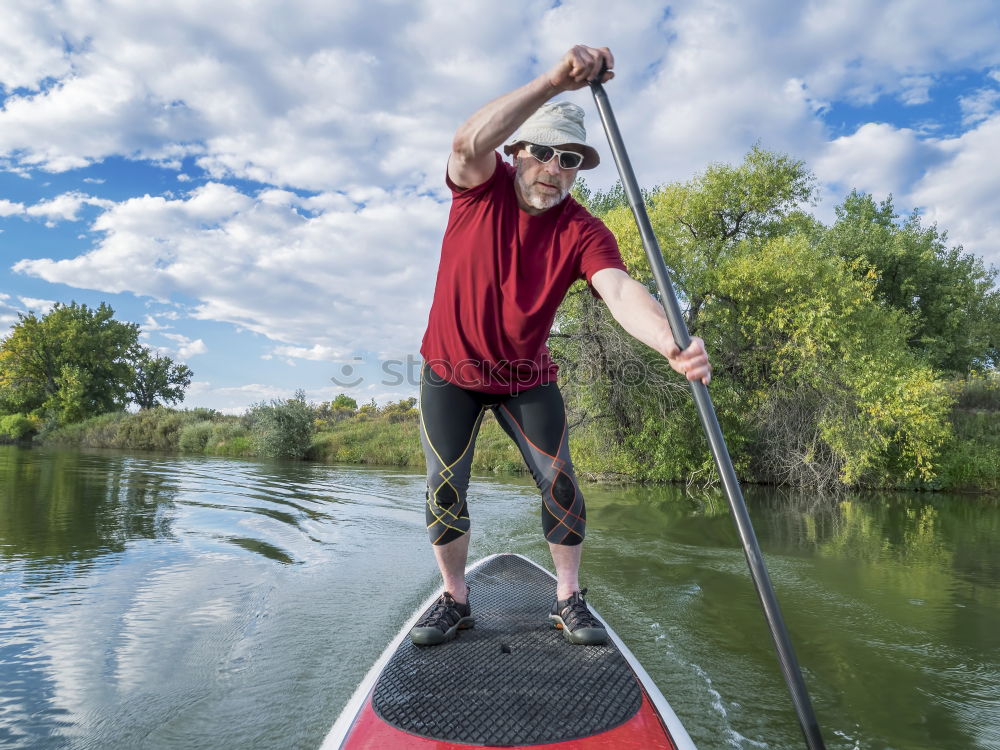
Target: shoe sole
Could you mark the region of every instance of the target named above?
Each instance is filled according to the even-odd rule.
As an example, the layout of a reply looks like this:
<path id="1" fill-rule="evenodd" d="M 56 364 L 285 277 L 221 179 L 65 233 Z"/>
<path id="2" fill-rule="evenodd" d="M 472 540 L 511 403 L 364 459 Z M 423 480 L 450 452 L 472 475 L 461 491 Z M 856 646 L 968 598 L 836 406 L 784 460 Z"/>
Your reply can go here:
<path id="1" fill-rule="evenodd" d="M 455 638 L 459 629 L 470 629 L 474 627 L 476 621 L 471 615 L 463 618 L 446 631 L 442 631 L 438 628 L 432 627 L 414 627 L 410 632 L 411 641 L 416 645 L 426 646 L 442 644 Z"/>
<path id="2" fill-rule="evenodd" d="M 549 615 L 549 618 L 552 622 L 555 629 L 561 630 L 563 635 L 566 640 L 575 645 L 604 645 L 607 641 L 607 632 L 602 628 L 579 628 L 575 631 L 571 632 L 566 626 L 560 615 Z"/>

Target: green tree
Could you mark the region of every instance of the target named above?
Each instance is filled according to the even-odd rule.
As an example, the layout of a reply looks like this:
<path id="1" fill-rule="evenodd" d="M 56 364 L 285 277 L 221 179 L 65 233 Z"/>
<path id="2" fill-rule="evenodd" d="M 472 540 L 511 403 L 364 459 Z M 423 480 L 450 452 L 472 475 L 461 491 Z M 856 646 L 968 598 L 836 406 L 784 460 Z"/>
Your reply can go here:
<path id="1" fill-rule="evenodd" d="M 837 220 L 824 237 L 823 244 L 827 251 L 853 261 L 856 275 L 874 277 L 876 296 L 887 305 L 906 314 L 911 327 L 907 343 L 934 367 L 963 375 L 974 369 L 987 370 L 1000 364 L 1000 294 L 995 288 L 997 269 L 985 267 L 981 259 L 957 247 L 947 247 L 947 235 L 935 226 L 923 227 L 916 211 L 902 222 L 895 212 L 891 196 L 878 204 L 870 195 L 853 191 L 836 210 Z"/>
<path id="2" fill-rule="evenodd" d="M 353 411 L 356 411 L 358 407 L 356 400 L 342 393 L 337 395 L 337 397 L 331 401 L 331 408 L 336 409 L 345 409 Z"/>
<path id="3" fill-rule="evenodd" d="M 718 287 L 720 263 L 748 247 L 771 238 L 799 232 L 814 233 L 820 226 L 800 208 L 814 200 L 815 179 L 802 162 L 785 155 L 772 153 L 755 146 L 740 165 L 713 164 L 688 183 L 668 185 L 658 190 L 651 200 L 650 218 L 679 295 L 686 305 L 686 322 L 693 335 L 698 335 L 701 311 Z M 623 235 L 627 265 L 636 269 L 652 288 L 652 280 L 638 234 L 630 215 L 618 210 L 610 218 L 614 233 Z"/>
<path id="4" fill-rule="evenodd" d="M 124 408 L 133 373 L 129 358 L 137 345 L 139 325 L 114 320 L 114 310 L 105 303 L 94 309 L 74 302 L 67 306 L 57 303 L 47 315 L 22 314 L 10 333 L 0 344 L 0 409 L 8 413 L 17 412 L 42 416 L 66 423 L 78 421 L 93 415 Z"/>
<path id="5" fill-rule="evenodd" d="M 0 441 L 6 439 L 18 441 L 28 440 L 38 432 L 40 426 L 38 418 L 34 418 L 21 414 L 10 414 L 12 415 L 0 416 Z"/>
<path id="6" fill-rule="evenodd" d="M 194 373 L 185 364 L 176 364 L 169 357 L 154 355 L 148 348 L 142 347 L 130 358 L 134 373 L 128 391 L 131 400 L 138 405 L 140 409 L 151 409 L 160 404 L 173 404 L 183 401 L 186 388 L 190 385 Z"/>
<path id="7" fill-rule="evenodd" d="M 358 410 L 358 406 L 356 400 L 342 393 L 336 396 L 332 401 L 323 403 L 314 408 L 315 418 L 318 424 L 325 424 L 335 423 L 354 416 Z"/>
<path id="8" fill-rule="evenodd" d="M 702 309 L 716 291 L 719 263 L 743 243 L 798 230 L 816 231 L 817 225 L 798 208 L 812 199 L 814 179 L 802 162 L 754 146 L 740 166 L 714 164 L 690 182 L 667 185 L 645 194 L 647 209 L 692 334 L 698 335 Z M 566 363 L 566 383 L 571 404 L 579 407 L 574 415 L 574 425 L 596 420 L 609 427 L 614 443 L 626 441 L 647 423 L 671 412 L 686 399 L 686 388 L 659 368 L 649 352 L 625 335 L 602 306 L 580 285 L 572 291 L 559 313 L 551 345 L 560 362 Z M 609 192 L 593 194 L 585 188 L 579 197 L 604 210 L 602 218 L 617 238 L 629 273 L 658 295 L 634 219 L 618 185 Z M 637 372 L 644 372 L 642 387 L 634 387 Z M 641 401 L 647 408 L 635 408 Z"/>
<path id="9" fill-rule="evenodd" d="M 628 200 L 621 180 L 617 181 L 612 187 L 605 191 L 591 189 L 581 177 L 574 185 L 571 191 L 572 196 L 596 216 L 603 216 L 613 209 L 622 206 L 628 206 Z M 649 201 L 652 191 L 640 187 L 640 193 L 644 201 Z"/>
<path id="10" fill-rule="evenodd" d="M 717 347 L 725 401 L 746 417 L 737 430 L 753 444 L 749 458 L 759 476 L 795 484 L 881 482 L 890 476 L 932 479 L 937 453 L 950 434 L 946 416 L 952 401 L 942 380 L 906 347 L 908 327 L 901 313 L 883 308 L 876 299 L 872 280 L 855 278 L 847 261 L 822 254 L 801 235 L 791 235 L 744 248 L 721 266 L 714 300 L 704 311 L 702 334 Z"/>
<path id="11" fill-rule="evenodd" d="M 753 479 L 799 484 L 882 483 L 887 476 L 932 478 L 937 453 L 950 434 L 946 417 L 951 398 L 933 370 L 907 347 L 910 323 L 906 315 L 879 302 L 874 278 L 857 270 L 857 263 L 823 250 L 824 227 L 803 209 L 814 199 L 814 179 L 802 162 L 754 147 L 739 166 L 713 165 L 690 182 L 663 186 L 648 196 L 649 214 L 692 333 L 704 338 L 716 369 L 711 390 L 738 472 Z M 562 363 L 572 424 L 592 422 L 611 446 L 624 447 L 629 470 L 642 478 L 658 480 L 708 477 L 714 472 L 684 381 L 670 371 L 664 360 L 624 334 L 601 306 L 580 288 L 563 304 L 551 346 Z M 656 292 L 634 220 L 626 207 L 615 207 L 603 219 L 616 236 L 631 274 Z"/>

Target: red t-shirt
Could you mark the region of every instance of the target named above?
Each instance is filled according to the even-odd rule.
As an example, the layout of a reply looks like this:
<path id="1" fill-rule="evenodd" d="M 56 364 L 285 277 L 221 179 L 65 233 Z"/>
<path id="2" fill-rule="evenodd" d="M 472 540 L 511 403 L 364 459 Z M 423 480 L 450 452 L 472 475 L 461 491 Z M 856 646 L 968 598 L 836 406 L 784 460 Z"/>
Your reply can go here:
<path id="1" fill-rule="evenodd" d="M 421 353 L 426 363 L 443 379 L 463 388 L 488 393 L 514 393 L 555 380 L 558 367 L 550 358 L 546 343 L 557 309 L 571 285 L 580 278 L 589 282 L 594 273 L 608 267 L 626 270 L 612 232 L 571 197 L 536 217 L 519 209 L 514 184 L 515 169 L 497 154 L 494 175 L 484 184 L 463 191 L 446 177 L 454 198 L 443 242 L 435 292 Z"/>

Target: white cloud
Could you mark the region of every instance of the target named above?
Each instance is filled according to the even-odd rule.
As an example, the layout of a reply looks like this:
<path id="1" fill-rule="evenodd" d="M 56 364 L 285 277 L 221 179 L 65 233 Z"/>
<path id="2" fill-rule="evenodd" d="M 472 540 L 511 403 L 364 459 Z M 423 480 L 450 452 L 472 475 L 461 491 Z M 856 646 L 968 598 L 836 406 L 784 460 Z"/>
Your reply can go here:
<path id="1" fill-rule="evenodd" d="M 309 348 L 288 346 L 281 346 L 277 347 L 269 354 L 264 356 L 268 359 L 277 356 L 290 357 L 314 361 L 336 362 L 346 356 L 346 352 L 342 349 L 338 349 L 331 347 L 317 344 Z"/>
<path id="2" fill-rule="evenodd" d="M 208 349 L 203 340 L 199 338 L 194 340 L 181 334 L 173 334 L 165 333 L 161 335 L 177 344 L 176 351 L 176 356 L 180 359 L 186 361 L 193 356 L 206 353 Z"/>
<path id="3" fill-rule="evenodd" d="M 956 138 L 941 142 L 940 147 L 949 156 L 948 160 L 930 168 L 916 184 L 908 197 L 912 205 L 923 206 L 927 221 L 935 222 L 948 231 L 951 243 L 964 245 L 965 250 L 983 256 L 986 261 L 1000 267 L 1000 218 L 997 211 L 997 197 L 1000 193 L 1000 172 L 991 167 L 1000 151 L 1000 113 L 996 113 L 972 130 Z"/>
<path id="4" fill-rule="evenodd" d="M 927 103 L 931 100 L 930 93 L 930 89 L 934 82 L 934 77 L 926 75 L 919 76 L 905 76 L 900 79 L 900 84 L 902 89 L 898 97 L 903 104 L 909 106 L 913 106 Z"/>
<path id="5" fill-rule="evenodd" d="M 178 351 L 179 358 L 185 361 L 198 354 L 205 354 L 208 350 L 202 339 L 196 339 L 180 347 Z"/>
<path id="6" fill-rule="evenodd" d="M 948 231 L 950 244 L 963 244 L 965 250 L 984 257 L 987 262 L 1000 266 L 1000 217 L 996 209 L 996 195 L 1000 194 L 1000 172 L 983 166 L 990 164 L 1000 149 L 1000 114 L 995 114 L 972 130 L 952 139 L 921 139 L 914 131 L 885 124 L 866 124 L 853 134 L 832 141 L 823 156 L 815 161 L 817 175 L 828 184 L 838 188 L 826 195 L 838 202 L 845 192 L 854 188 L 871 193 L 879 200 L 894 193 L 896 207 L 919 207 L 928 223 L 935 222 Z"/>
<path id="7" fill-rule="evenodd" d="M 685 0 L 667 7 L 637 2 L 620 4 L 612 15 L 596 0 L 571 0 L 554 7 L 536 0 L 519 3 L 443 4 L 437 2 L 297 3 L 293 12 L 283 3 L 111 3 L 108 8 L 81 1 L 46 13 L 25 0 L 6 9 L 19 42 L 0 73 L 3 84 L 46 88 L 9 97 L 0 116 L 0 153 L 17 154 L 18 164 L 62 171 L 116 154 L 175 165 L 190 155 L 217 180 L 233 174 L 273 184 L 325 191 L 351 184 L 399 182 L 437 187 L 450 134 L 472 108 L 549 67 L 573 39 L 607 43 L 618 56 L 620 76 L 612 88 L 624 124 L 635 124 L 636 140 L 672 154 L 682 150 L 698 163 L 738 155 L 756 139 L 801 149 L 821 136 L 809 106 L 847 96 L 861 102 L 888 93 L 912 104 L 925 98 L 931 71 L 990 66 L 1000 62 L 991 27 L 995 6 L 986 0 L 936 7 L 933 13 L 907 0 L 872 5 L 858 0 L 829 5 L 790 2 L 702 3 Z M 808 100 L 785 89 L 790 78 L 804 82 Z M 240 23 L 217 25 L 219 16 L 239 17 Z M 654 159 L 657 168 L 674 160 Z"/>
<path id="8" fill-rule="evenodd" d="M 238 386 L 218 387 L 214 386 L 208 381 L 194 379 L 186 392 L 183 406 L 187 408 L 203 407 L 216 409 L 225 414 L 242 414 L 251 404 L 289 398 L 294 395 L 295 388 L 286 388 L 267 384 L 253 383 Z"/>
<path id="9" fill-rule="evenodd" d="M 0 305 L 0 340 L 6 338 L 9 334 L 14 324 L 17 322 L 18 318 L 16 312 L 12 312 L 10 308 Z"/>
<path id="10" fill-rule="evenodd" d="M 337 196 L 304 201 L 290 192 L 265 190 L 253 198 L 230 187 L 212 182 L 177 200 L 146 196 L 114 204 L 97 218 L 92 228 L 104 236 L 91 251 L 75 258 L 22 260 L 14 265 L 14 270 L 57 283 L 109 292 L 129 292 L 162 300 L 181 294 L 199 301 L 191 312 L 193 318 L 226 322 L 263 335 L 292 349 L 285 353 L 314 359 L 320 352 L 378 348 L 393 353 L 411 352 L 417 347 L 429 306 L 434 267 L 448 207 L 426 196 L 369 190 L 364 205 L 303 215 L 297 208 L 300 203 L 337 205 L 344 202 Z"/>
<path id="11" fill-rule="evenodd" d="M 294 11 L 282 3 L 140 4 L 119 2 L 104 10 L 91 3 L 73 3 L 46 17 L 40 28 L 28 29 L 22 44 L 37 51 L 66 39 L 80 41 L 67 55 L 34 56 L 39 62 L 8 73 L 7 79 L 38 81 L 48 75 L 58 82 L 42 91 L 8 97 L 0 116 L 0 154 L 18 154 L 18 163 L 60 172 L 117 154 L 177 165 L 184 156 L 193 156 L 216 178 L 233 175 L 316 190 L 376 179 L 420 183 L 429 169 L 437 184 L 452 131 L 467 107 L 468 95 L 515 84 L 508 61 L 512 52 L 530 53 L 526 42 L 512 44 L 509 29 L 523 17 L 524 6 L 497 4 L 465 8 L 384 0 L 368 3 L 300 3 Z M 21 20 L 38 16 L 26 1 L 7 10 Z M 239 18 L 239 23 L 217 24 L 219 16 Z M 431 41 L 446 38 L 448 46 Z"/>
<path id="12" fill-rule="evenodd" d="M 100 207 L 108 207 L 114 204 L 110 201 L 94 197 L 78 192 L 70 192 L 59 195 L 52 199 L 35 204 L 26 208 L 23 212 L 28 216 L 47 219 L 51 222 L 60 221 L 79 221 L 79 212 L 84 205 L 92 205 Z"/>
<path id="13" fill-rule="evenodd" d="M 842 92 L 857 103 L 869 102 L 883 94 L 903 94 L 912 87 L 912 81 L 929 73 L 989 67 L 998 63 L 994 21 L 996 7 L 991 0 L 935 5 L 904 0 L 892 0 L 875 4 L 862 0 L 843 0 L 836 3 L 789 3 L 781 10 L 774 6 L 772 13 L 762 13 L 758 3 L 746 3 L 747 14 L 759 14 L 761 26 L 783 26 L 790 34 L 780 42 L 785 62 L 794 54 L 799 61 L 814 71 L 807 78 L 820 95 L 839 98 Z M 761 38 L 761 43 L 772 44 L 776 36 Z M 799 24 L 779 19 L 798 16 Z"/>
<path id="14" fill-rule="evenodd" d="M 7 90 L 18 88 L 36 89 L 45 78 L 60 78 L 71 70 L 72 63 L 68 56 L 64 54 L 57 31 L 52 22 L 52 9 L 43 3 L 25 3 L 17 7 L 5 6 L 4 19 L 4 33 L 0 35 L 0 81 Z"/>
<path id="15" fill-rule="evenodd" d="M 0 199 L 0 217 L 4 217 L 22 214 L 25 209 L 23 204 L 18 202 L 14 202 L 4 199 Z"/>
<path id="16" fill-rule="evenodd" d="M 27 297 L 20 297 L 18 298 L 24 307 L 25 311 L 33 312 L 42 315 L 47 314 L 56 304 L 55 300 L 40 299 Z"/>
<path id="17" fill-rule="evenodd" d="M 12 327 L 18 320 L 18 314 L 24 311 L 9 304 L 7 301 L 11 299 L 11 295 L 0 292 L 0 341 L 9 334 Z"/>
<path id="18" fill-rule="evenodd" d="M 862 126 L 852 135 L 837 138 L 828 143 L 824 151 L 812 164 L 818 177 L 825 182 L 836 185 L 845 192 L 855 188 L 882 197 L 890 193 L 898 195 L 906 190 L 913 180 L 920 177 L 929 160 L 935 157 L 936 151 L 932 145 L 918 137 L 915 131 L 905 128 L 900 129 L 886 123 L 870 123 Z"/>
<path id="19" fill-rule="evenodd" d="M 209 382 L 195 379 L 187 390 L 183 406 L 187 408 L 205 407 L 215 409 L 225 414 L 234 415 L 243 414 L 252 404 L 293 398 L 297 387 L 280 387 L 258 383 L 252 383 L 238 386 L 218 387 Z M 391 389 L 380 383 L 368 383 L 356 387 L 328 386 L 304 389 L 307 401 L 317 403 L 330 401 L 341 393 L 345 393 L 361 404 L 375 400 L 378 404 L 418 395 L 415 387 L 406 385 L 401 388 Z"/>
<path id="20" fill-rule="evenodd" d="M 641 183 L 649 184 L 686 178 L 712 161 L 737 161 L 754 142 L 804 158 L 809 164 L 827 149 L 828 132 L 820 117 L 830 102 L 848 100 L 860 105 L 891 95 L 913 105 L 927 96 L 935 75 L 972 68 L 981 69 L 1000 61 L 991 30 L 994 11 L 991 2 L 972 2 L 930 13 L 915 2 L 885 2 L 876 6 L 859 0 L 830 4 L 784 2 L 689 2 L 671 3 L 669 15 L 649 4 L 619 8 L 612 21 L 591 2 L 565 3 L 545 15 L 546 41 L 539 42 L 541 58 L 552 58 L 563 38 L 553 32 L 567 24 L 573 38 L 610 39 L 620 74 L 607 88 L 630 152 L 643 155 L 633 159 Z M 597 182 L 610 183 L 616 176 L 610 164 L 594 173 Z M 591 126 L 599 144 L 603 139 L 596 122 Z"/>
<path id="21" fill-rule="evenodd" d="M 147 315 L 142 325 L 142 329 L 144 334 L 152 332 L 172 329 L 174 326 L 164 325 L 160 324 L 153 315 Z"/>
<path id="22" fill-rule="evenodd" d="M 965 126 L 974 125 L 986 119 L 995 111 L 1000 100 L 1000 89 L 981 88 L 967 96 L 959 97 L 959 103 L 962 114 L 962 121 Z"/>

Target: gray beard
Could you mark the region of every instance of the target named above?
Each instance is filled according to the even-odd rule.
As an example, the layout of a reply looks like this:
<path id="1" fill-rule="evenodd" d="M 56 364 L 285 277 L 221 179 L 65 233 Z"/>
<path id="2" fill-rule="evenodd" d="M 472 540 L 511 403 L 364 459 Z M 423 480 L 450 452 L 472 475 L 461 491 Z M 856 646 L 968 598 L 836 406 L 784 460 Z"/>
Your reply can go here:
<path id="1" fill-rule="evenodd" d="M 569 193 L 569 189 L 567 188 L 554 195 L 544 194 L 540 193 L 531 186 L 527 184 L 523 177 L 522 163 L 522 159 L 517 159 L 516 182 L 520 194 L 523 200 L 531 207 L 542 211 L 547 210 L 559 204 L 566 198 Z"/>

